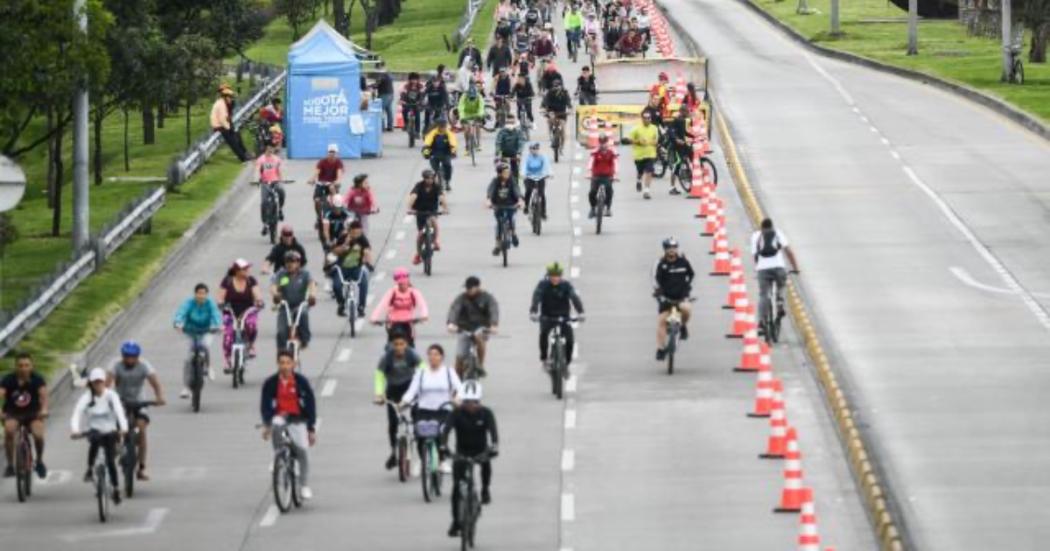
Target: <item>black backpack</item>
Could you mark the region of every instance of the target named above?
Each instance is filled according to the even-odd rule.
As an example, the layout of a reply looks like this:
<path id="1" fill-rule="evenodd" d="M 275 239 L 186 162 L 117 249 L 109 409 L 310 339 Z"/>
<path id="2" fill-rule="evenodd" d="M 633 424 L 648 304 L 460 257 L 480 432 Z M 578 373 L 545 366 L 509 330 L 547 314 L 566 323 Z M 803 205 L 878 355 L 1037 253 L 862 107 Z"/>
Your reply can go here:
<path id="1" fill-rule="evenodd" d="M 757 256 L 765 258 L 770 258 L 776 256 L 782 248 L 777 238 L 776 231 L 772 229 L 767 230 L 761 230 L 761 234 L 759 238 L 758 251 Z"/>

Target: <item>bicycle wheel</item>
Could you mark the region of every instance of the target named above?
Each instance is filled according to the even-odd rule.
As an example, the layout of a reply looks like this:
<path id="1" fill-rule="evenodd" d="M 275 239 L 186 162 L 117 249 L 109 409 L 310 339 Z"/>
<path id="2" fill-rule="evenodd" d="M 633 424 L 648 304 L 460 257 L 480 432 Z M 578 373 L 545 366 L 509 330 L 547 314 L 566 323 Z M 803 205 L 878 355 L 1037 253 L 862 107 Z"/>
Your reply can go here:
<path id="1" fill-rule="evenodd" d="M 105 467 L 100 463 L 94 469 L 96 495 L 98 511 L 100 522 L 105 523 L 108 519 L 110 508 L 109 502 L 110 498 L 107 481 L 107 475 Z"/>
<path id="2" fill-rule="evenodd" d="M 301 493 L 301 486 L 298 473 L 299 465 L 298 461 L 293 455 L 290 459 L 287 469 L 289 473 L 291 500 L 293 505 L 297 508 L 301 507 L 303 504 L 303 499 Z"/>
<path id="3" fill-rule="evenodd" d="M 708 181 L 713 185 L 717 187 L 718 183 L 718 173 L 715 164 L 707 157 L 701 157 L 700 162 L 701 173 L 703 181 Z"/>
<path id="4" fill-rule="evenodd" d="M 410 149 L 414 148 L 416 140 L 416 136 L 417 132 L 415 121 L 415 113 L 410 111 L 409 116 L 409 121 L 406 121 L 406 125 L 409 138 L 409 147 Z"/>
<path id="5" fill-rule="evenodd" d="M 276 217 L 273 217 L 268 224 L 268 233 L 271 245 L 276 244 L 277 240 L 277 226 Z"/>
<path id="6" fill-rule="evenodd" d="M 240 384 L 239 375 L 242 368 L 243 356 L 235 349 L 231 354 L 232 358 L 231 373 L 232 385 L 234 389 L 238 388 Z"/>
<path id="7" fill-rule="evenodd" d="M 356 337 L 357 306 L 357 300 L 355 299 L 347 301 L 346 306 L 347 310 L 346 314 L 348 319 L 350 334 L 351 338 Z"/>
<path id="8" fill-rule="evenodd" d="M 596 230 L 596 234 L 601 234 L 602 228 L 602 224 L 605 212 L 605 193 L 600 191 L 597 197 L 595 212 Z"/>
<path id="9" fill-rule="evenodd" d="M 25 502 L 31 494 L 32 464 L 32 454 L 29 442 L 24 433 L 24 429 L 20 428 L 19 433 L 18 448 L 16 452 L 15 461 L 16 483 L 17 497 L 19 502 Z"/>
<path id="10" fill-rule="evenodd" d="M 440 497 L 442 492 L 442 485 L 443 475 L 437 467 L 431 475 L 432 478 L 431 483 L 432 492 L 435 497 Z M 436 456 L 436 450 L 435 452 L 435 465 L 439 465 L 440 462 Z"/>
<path id="11" fill-rule="evenodd" d="M 476 140 L 475 133 L 472 129 L 472 131 L 468 132 L 467 139 L 467 147 L 471 158 L 472 166 L 477 166 L 476 159 L 476 155 L 477 145 Z"/>
<path id="12" fill-rule="evenodd" d="M 480 508 L 476 494 L 472 491 L 466 496 L 466 508 L 469 512 L 468 516 L 470 520 L 464 530 L 467 537 L 467 542 L 470 548 L 475 548 L 475 542 L 477 523 L 479 518 Z"/>
<path id="13" fill-rule="evenodd" d="M 555 129 L 551 129 L 552 134 L 551 143 L 552 150 L 553 152 L 554 162 L 558 163 L 560 159 L 560 152 L 561 146 L 560 133 Z"/>
<path id="14" fill-rule="evenodd" d="M 125 447 L 121 462 L 125 485 L 125 493 L 128 498 L 132 498 L 134 493 L 135 473 L 137 462 L 137 447 L 134 441 L 136 438 L 134 433 L 129 432 L 125 439 Z"/>
<path id="15" fill-rule="evenodd" d="M 421 470 L 420 477 L 424 501 L 428 503 L 431 501 L 431 484 L 432 480 L 431 475 L 432 470 L 436 470 L 436 465 L 433 465 L 430 447 L 432 445 L 428 440 L 423 447 L 423 457 L 421 457 Z"/>
<path id="16" fill-rule="evenodd" d="M 474 519 L 472 517 L 473 512 L 468 502 L 469 496 L 473 494 L 472 488 L 465 483 L 461 483 L 460 488 L 460 493 L 461 497 L 459 511 L 461 534 L 461 551 L 465 551 L 472 546 L 472 532 Z"/>
<path id="17" fill-rule="evenodd" d="M 564 369 L 565 357 L 564 359 L 565 352 L 561 347 L 557 347 L 554 353 L 554 360 L 551 367 L 550 374 L 552 386 L 552 392 L 560 401 L 563 397 Z"/>
<path id="18" fill-rule="evenodd" d="M 192 396 L 191 403 L 192 411 L 195 413 L 199 412 L 200 408 L 200 402 L 203 383 L 203 364 L 196 355 L 194 359 L 193 374 L 191 384 L 191 390 Z"/>
<path id="19" fill-rule="evenodd" d="M 667 148 L 658 145 L 656 162 L 654 164 L 654 169 L 653 176 L 656 178 L 663 178 L 667 171 L 669 163 Z"/>
<path id="20" fill-rule="evenodd" d="M 283 513 L 289 511 L 292 506 L 292 502 L 293 484 L 291 478 L 290 468 L 287 464 L 287 457 L 283 452 L 279 452 L 274 459 L 272 474 L 272 486 L 275 502 L 279 510 Z"/>
<path id="21" fill-rule="evenodd" d="M 667 374 L 672 375 L 674 371 L 674 362 L 676 350 L 677 333 L 677 329 L 673 328 L 669 337 L 667 349 Z"/>
<path id="22" fill-rule="evenodd" d="M 508 244 L 504 241 L 501 247 L 502 265 L 504 268 L 508 267 L 508 252 L 509 248 Z"/>
<path id="23" fill-rule="evenodd" d="M 534 202 L 530 211 L 533 233 L 536 235 L 541 235 L 542 229 L 542 214 L 540 202 L 538 200 Z"/>
<path id="24" fill-rule="evenodd" d="M 675 174 L 678 187 L 681 188 L 684 193 L 688 194 L 692 186 L 692 170 L 687 162 L 682 162 L 677 165 Z"/>
<path id="25" fill-rule="evenodd" d="M 407 438 L 403 437 L 399 437 L 397 445 L 398 475 L 400 482 L 405 483 L 410 477 L 410 463 Z"/>

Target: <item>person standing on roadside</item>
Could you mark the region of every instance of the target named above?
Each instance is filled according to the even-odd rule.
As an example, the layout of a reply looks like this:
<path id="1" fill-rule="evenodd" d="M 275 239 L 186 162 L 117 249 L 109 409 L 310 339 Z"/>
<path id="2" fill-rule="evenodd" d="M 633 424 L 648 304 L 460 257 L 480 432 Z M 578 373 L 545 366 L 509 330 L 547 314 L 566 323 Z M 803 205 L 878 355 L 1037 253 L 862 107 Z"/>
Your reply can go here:
<path id="1" fill-rule="evenodd" d="M 239 134 L 233 127 L 232 122 L 233 100 L 235 93 L 228 85 L 222 84 L 218 91 L 219 96 L 213 104 L 210 115 L 210 126 L 213 131 L 220 132 L 224 140 L 242 163 L 252 159 L 246 151 Z"/>
<path id="2" fill-rule="evenodd" d="M 376 79 L 376 91 L 381 101 L 385 120 L 384 127 L 386 132 L 391 132 L 393 129 L 394 119 L 393 110 L 394 88 L 392 79 L 388 71 L 384 70 L 384 66 L 380 65 L 381 72 Z"/>

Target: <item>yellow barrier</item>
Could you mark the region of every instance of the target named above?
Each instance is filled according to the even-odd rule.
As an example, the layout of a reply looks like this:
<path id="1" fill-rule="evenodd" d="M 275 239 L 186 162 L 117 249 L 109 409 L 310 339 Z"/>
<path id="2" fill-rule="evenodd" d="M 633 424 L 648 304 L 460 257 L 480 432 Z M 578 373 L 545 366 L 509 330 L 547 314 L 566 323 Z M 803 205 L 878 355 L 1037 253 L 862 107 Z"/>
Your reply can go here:
<path id="1" fill-rule="evenodd" d="M 906 549 L 892 514 L 886 504 L 884 491 L 869 459 L 869 455 L 852 418 L 852 410 L 838 384 L 834 373 L 795 282 L 788 281 L 788 303 L 793 321 L 801 334 L 809 357 L 815 366 L 818 378 L 825 391 L 824 395 L 833 414 L 855 479 L 862 489 L 866 506 L 882 551 L 902 551 Z M 738 192 L 751 220 L 753 226 L 757 227 L 765 217 L 737 154 L 734 142 L 721 111 L 716 116 L 719 133 L 722 138 L 725 157 Z"/>

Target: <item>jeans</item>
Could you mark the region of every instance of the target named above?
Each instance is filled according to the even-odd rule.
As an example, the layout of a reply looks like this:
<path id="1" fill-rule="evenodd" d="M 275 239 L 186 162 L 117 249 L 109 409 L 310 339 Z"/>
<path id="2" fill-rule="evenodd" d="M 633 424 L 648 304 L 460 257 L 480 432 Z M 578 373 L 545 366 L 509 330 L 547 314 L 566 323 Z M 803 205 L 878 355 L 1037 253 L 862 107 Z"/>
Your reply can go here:
<path id="1" fill-rule="evenodd" d="M 187 338 L 188 346 L 187 348 L 191 358 L 198 346 L 204 349 L 205 355 L 205 360 L 207 363 L 209 356 L 208 352 L 212 341 L 212 336 L 209 332 L 202 335 L 194 335 L 187 333 L 183 333 Z M 193 367 L 191 359 L 187 359 L 184 363 L 183 377 L 184 387 L 189 388 L 192 386 L 193 374 Z"/>
<path id="2" fill-rule="evenodd" d="M 234 341 L 234 317 L 228 312 L 223 312 L 223 325 L 224 329 L 223 346 L 223 353 L 227 364 L 230 363 L 232 348 Z M 250 346 L 254 345 L 257 334 L 257 323 L 258 311 L 253 309 L 251 311 L 244 314 L 243 338 L 246 344 Z"/>
<path id="3" fill-rule="evenodd" d="M 280 183 L 268 184 L 264 183 L 260 185 L 261 200 L 260 203 L 260 216 L 264 224 L 266 223 L 265 216 L 265 205 L 269 191 L 266 186 L 272 185 L 277 196 L 278 202 L 278 212 L 282 211 L 285 204 L 286 194 L 284 187 Z"/>
<path id="4" fill-rule="evenodd" d="M 219 129 L 220 132 L 224 140 L 242 163 L 250 159 L 249 158 L 242 141 L 240 135 L 237 131 L 230 129 Z"/>
<path id="5" fill-rule="evenodd" d="M 772 306 L 769 297 L 770 288 L 774 281 L 777 283 L 777 296 L 776 298 L 778 306 L 782 304 L 787 277 L 787 271 L 783 268 L 771 268 L 757 271 L 757 276 L 760 288 L 759 313 L 759 320 L 765 320 Z"/>
<path id="6" fill-rule="evenodd" d="M 509 221 L 510 230 L 512 235 L 515 233 L 516 226 L 515 225 L 515 219 L 516 209 L 512 208 L 496 206 L 494 212 L 496 223 L 496 229 L 495 236 L 498 242 L 500 238 L 500 228 L 503 220 L 505 219 Z"/>
<path id="7" fill-rule="evenodd" d="M 276 342 L 278 350 L 282 350 L 286 347 L 290 332 L 290 323 L 286 315 L 284 306 L 281 306 L 278 311 L 277 320 L 277 331 Z M 300 344 L 303 347 L 307 347 L 311 336 L 309 324 L 309 308 L 304 308 L 300 318 L 297 331 Z M 290 314 L 293 320 L 296 315 L 299 304 L 289 305 Z"/>
<path id="8" fill-rule="evenodd" d="M 436 172 L 440 172 L 446 184 L 449 185 L 452 177 L 452 164 L 451 157 L 436 156 L 432 156 L 429 160 L 431 168 Z"/>
<path id="9" fill-rule="evenodd" d="M 546 178 L 535 179 L 525 178 L 525 194 L 524 199 L 527 209 L 531 199 L 533 191 L 539 193 L 539 200 L 541 208 L 541 213 L 543 217 L 547 217 L 545 188 Z"/>
<path id="10" fill-rule="evenodd" d="M 119 434 L 116 431 L 102 434 L 98 434 L 90 438 L 89 442 L 88 461 L 88 469 L 93 469 L 100 446 L 104 454 L 105 465 L 113 488 L 117 489 L 119 485 L 118 475 L 116 463 L 116 449 Z"/>
<path id="11" fill-rule="evenodd" d="M 541 321 L 539 338 L 540 358 L 542 362 L 548 360 L 548 341 L 550 333 L 556 324 L 554 321 Z M 574 336 L 573 329 L 570 324 L 566 322 L 561 324 L 561 331 L 566 343 L 566 360 L 571 363 L 574 351 Z"/>
<path id="12" fill-rule="evenodd" d="M 460 523 L 459 512 L 460 499 L 461 499 L 459 483 L 466 478 L 467 469 L 472 467 L 469 463 L 462 461 L 456 461 L 453 466 L 453 474 L 451 506 L 452 508 L 453 522 L 458 525 Z M 483 491 L 487 491 L 491 484 L 492 470 L 490 461 L 480 462 L 481 472 L 481 486 Z"/>
<path id="13" fill-rule="evenodd" d="M 393 106 L 393 94 L 385 94 L 380 96 L 385 119 L 384 126 L 386 131 L 391 131 L 394 123 Z"/>
<path id="14" fill-rule="evenodd" d="M 597 195 L 599 186 L 604 184 L 606 191 L 606 206 L 611 209 L 613 197 L 612 177 L 596 176 L 592 178 L 590 189 L 588 196 L 590 206 L 593 210 L 597 205 Z"/>
<path id="15" fill-rule="evenodd" d="M 275 451 L 284 443 L 276 436 L 280 427 L 287 426 L 287 432 L 291 445 L 293 453 L 299 464 L 299 479 L 300 487 L 308 486 L 309 474 L 309 456 L 308 452 L 309 442 L 307 426 L 304 421 L 289 420 L 283 416 L 277 415 L 272 418 L 271 423 L 274 435 L 271 439 L 272 445 Z"/>
<path id="16" fill-rule="evenodd" d="M 352 282 L 358 281 L 358 289 L 357 308 L 359 312 L 364 310 L 368 292 L 368 280 L 369 276 L 367 267 L 363 265 L 351 268 L 345 267 L 340 265 L 336 265 L 330 270 L 337 302 L 341 308 L 345 306 L 345 302 L 347 297 L 343 296 L 343 281 Z"/>

